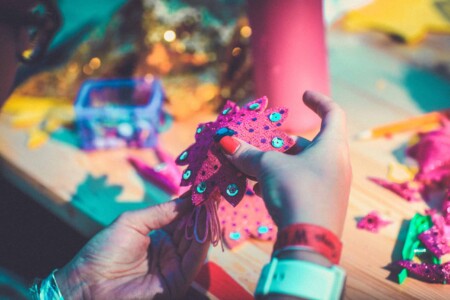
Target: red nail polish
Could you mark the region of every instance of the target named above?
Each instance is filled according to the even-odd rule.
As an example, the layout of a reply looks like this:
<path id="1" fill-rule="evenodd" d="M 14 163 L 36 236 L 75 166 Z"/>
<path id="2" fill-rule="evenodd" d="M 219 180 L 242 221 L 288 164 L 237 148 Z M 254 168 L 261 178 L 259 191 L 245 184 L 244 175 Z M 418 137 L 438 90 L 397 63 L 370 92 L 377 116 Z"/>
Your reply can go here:
<path id="1" fill-rule="evenodd" d="M 239 149 L 240 145 L 239 141 L 230 136 L 224 136 L 219 142 L 220 147 L 228 154 L 231 155 L 235 154 L 238 149 Z"/>

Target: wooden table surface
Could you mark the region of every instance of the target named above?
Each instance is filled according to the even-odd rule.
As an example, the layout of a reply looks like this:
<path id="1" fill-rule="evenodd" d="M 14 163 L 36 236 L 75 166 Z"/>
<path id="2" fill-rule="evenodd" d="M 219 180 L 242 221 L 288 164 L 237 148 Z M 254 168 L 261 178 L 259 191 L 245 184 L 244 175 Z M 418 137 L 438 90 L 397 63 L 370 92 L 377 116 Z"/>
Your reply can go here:
<path id="1" fill-rule="evenodd" d="M 350 145 L 354 175 L 343 241 L 344 245 L 342 263 L 348 274 L 345 299 L 449 299 L 450 286 L 429 284 L 408 278 L 402 286 L 388 279 L 389 272 L 384 267 L 398 258 L 398 236 L 406 221 L 411 219 L 416 212 L 423 213 L 428 206 L 424 203 L 408 203 L 392 193 L 366 180 L 368 176 L 386 177 L 388 164 L 398 161 L 398 153 L 411 134 L 396 135 L 391 139 L 380 139 L 368 141 L 358 141 L 353 138 L 356 133 L 374 126 L 402 119 L 436 109 L 450 107 L 450 87 L 448 73 L 450 62 L 450 36 L 429 36 L 425 42 L 415 46 L 406 46 L 390 41 L 387 37 L 377 34 L 349 34 L 333 28 L 328 34 L 329 52 L 333 97 L 347 111 Z M 155 163 L 155 157 L 150 150 L 119 150 L 84 153 L 71 143 L 60 139 L 53 139 L 38 149 L 30 150 L 25 147 L 26 133 L 9 127 L 8 116 L 1 116 L 0 121 L 0 152 L 2 173 L 44 206 L 88 238 L 101 228 L 110 223 L 121 211 L 143 207 L 170 199 L 167 195 L 143 182 L 127 162 L 126 157 L 130 154 L 136 155 L 150 163 Z M 254 241 L 247 243 L 235 250 L 222 252 L 219 247 L 210 250 L 208 259 L 220 265 L 252 294 L 262 266 L 268 262 L 272 244 Z M 214 115 L 199 115 L 186 122 L 175 122 L 170 130 L 161 136 L 162 146 L 175 156 L 193 141 L 194 130 L 199 122 L 215 119 Z M 368 213 L 374 209 L 393 222 L 376 234 L 357 229 L 355 219 Z"/>

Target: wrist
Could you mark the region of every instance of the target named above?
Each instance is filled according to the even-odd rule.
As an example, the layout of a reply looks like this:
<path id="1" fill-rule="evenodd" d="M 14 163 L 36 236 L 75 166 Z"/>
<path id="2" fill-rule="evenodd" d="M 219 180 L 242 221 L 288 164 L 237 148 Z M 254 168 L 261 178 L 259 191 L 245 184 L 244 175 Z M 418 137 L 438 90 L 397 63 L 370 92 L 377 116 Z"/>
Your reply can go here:
<path id="1" fill-rule="evenodd" d="M 73 266 L 71 262 L 56 272 L 54 275 L 59 288 L 64 299 L 79 299 L 88 298 L 89 292 L 88 284 L 83 280 L 82 280 L 78 269 Z"/>
<path id="2" fill-rule="evenodd" d="M 339 238 L 336 234 L 324 227 L 313 224 L 299 223 L 295 224 L 292 224 L 281 229 L 278 233 L 276 242 L 274 246 L 273 256 L 282 257 L 280 258 L 287 256 L 293 258 L 304 258 L 308 260 L 312 259 L 323 265 L 338 264 L 340 259 L 342 244 Z"/>

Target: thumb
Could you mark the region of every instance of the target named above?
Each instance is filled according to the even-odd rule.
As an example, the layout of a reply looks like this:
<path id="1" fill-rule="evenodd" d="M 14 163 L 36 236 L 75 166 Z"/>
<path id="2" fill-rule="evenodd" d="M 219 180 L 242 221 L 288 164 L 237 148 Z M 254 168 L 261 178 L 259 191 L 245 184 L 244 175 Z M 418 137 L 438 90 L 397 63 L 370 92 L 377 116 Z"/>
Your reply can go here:
<path id="1" fill-rule="evenodd" d="M 235 167 L 248 176 L 254 177 L 258 178 L 260 171 L 260 162 L 262 155 L 264 152 L 246 142 L 230 136 L 225 136 L 219 141 L 219 145 L 223 151 L 225 155 Z"/>
<path id="2" fill-rule="evenodd" d="M 139 210 L 125 212 L 118 218 L 117 222 L 131 227 L 143 234 L 146 235 L 152 230 L 161 228 L 169 224 L 182 215 L 183 215 L 192 207 L 191 200 L 188 193 L 187 193 L 178 198 L 164 203 Z"/>

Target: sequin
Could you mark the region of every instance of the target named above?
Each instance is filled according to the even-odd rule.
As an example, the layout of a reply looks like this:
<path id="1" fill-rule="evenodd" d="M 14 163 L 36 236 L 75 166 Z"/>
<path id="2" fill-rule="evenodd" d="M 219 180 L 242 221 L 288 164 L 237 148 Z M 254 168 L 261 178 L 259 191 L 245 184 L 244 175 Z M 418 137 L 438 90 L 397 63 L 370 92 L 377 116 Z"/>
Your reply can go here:
<path id="1" fill-rule="evenodd" d="M 281 120 L 281 114 L 277 112 L 274 112 L 269 115 L 269 120 L 272 122 L 279 122 L 277 121 Z"/>
<path id="2" fill-rule="evenodd" d="M 186 180 L 190 178 L 191 174 L 191 170 L 187 169 L 183 174 L 183 179 Z"/>
<path id="3" fill-rule="evenodd" d="M 256 110 L 260 108 L 260 104 L 258 103 L 254 103 L 250 105 L 247 107 L 251 110 Z"/>
<path id="4" fill-rule="evenodd" d="M 274 137 L 271 142 L 272 146 L 275 148 L 280 148 L 284 145 L 284 141 L 280 138 L 278 137 Z"/>
<path id="5" fill-rule="evenodd" d="M 203 126 L 199 126 L 196 131 L 197 134 L 200 134 L 203 130 Z"/>
<path id="6" fill-rule="evenodd" d="M 180 161 L 184 161 L 188 156 L 188 152 L 186 151 L 184 151 L 180 156 L 180 158 L 179 156 Z"/>
<path id="7" fill-rule="evenodd" d="M 230 184 L 227 186 L 226 193 L 230 196 L 236 196 L 238 194 L 239 190 L 236 184 L 232 183 L 234 184 Z"/>
<path id="8" fill-rule="evenodd" d="M 200 194 L 205 192 L 206 190 L 206 184 L 205 182 L 201 182 L 197 185 L 196 189 L 199 194 L 200 192 Z"/>
<path id="9" fill-rule="evenodd" d="M 268 232 L 269 232 L 269 228 L 266 226 L 261 226 L 259 227 L 258 228 L 258 233 L 260 234 L 264 234 Z"/>
<path id="10" fill-rule="evenodd" d="M 229 235 L 230 239 L 235 240 L 239 240 L 241 238 L 241 234 L 238 232 L 231 232 Z"/>
<path id="11" fill-rule="evenodd" d="M 227 115 L 231 110 L 231 108 L 227 108 L 222 111 L 222 115 Z"/>

